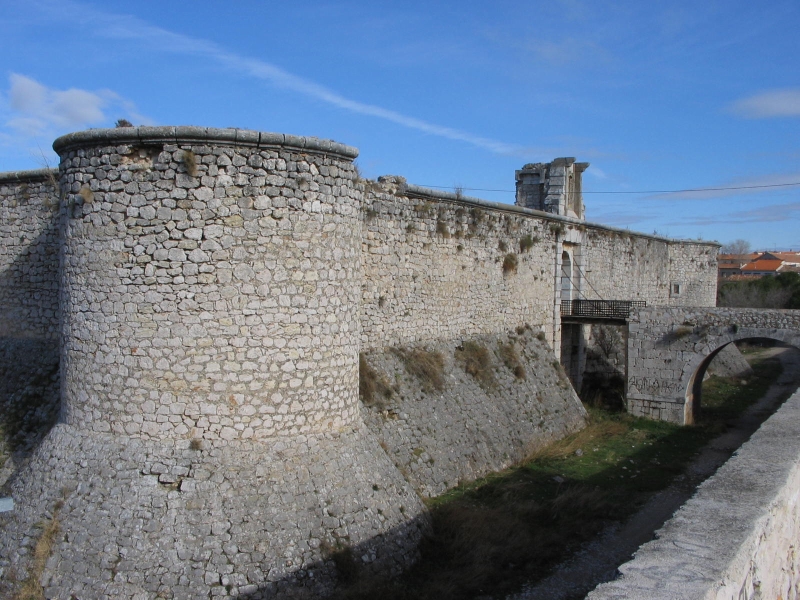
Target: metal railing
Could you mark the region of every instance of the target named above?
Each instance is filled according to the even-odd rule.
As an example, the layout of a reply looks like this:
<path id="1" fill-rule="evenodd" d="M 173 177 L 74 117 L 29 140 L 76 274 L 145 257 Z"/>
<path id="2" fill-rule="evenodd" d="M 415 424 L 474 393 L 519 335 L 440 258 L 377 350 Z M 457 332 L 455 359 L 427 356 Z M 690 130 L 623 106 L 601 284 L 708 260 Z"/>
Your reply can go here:
<path id="1" fill-rule="evenodd" d="M 580 317 L 606 319 L 628 319 L 632 308 L 646 307 L 646 301 L 601 300 L 585 300 L 578 299 L 574 300 L 562 300 L 561 305 L 561 317 Z"/>

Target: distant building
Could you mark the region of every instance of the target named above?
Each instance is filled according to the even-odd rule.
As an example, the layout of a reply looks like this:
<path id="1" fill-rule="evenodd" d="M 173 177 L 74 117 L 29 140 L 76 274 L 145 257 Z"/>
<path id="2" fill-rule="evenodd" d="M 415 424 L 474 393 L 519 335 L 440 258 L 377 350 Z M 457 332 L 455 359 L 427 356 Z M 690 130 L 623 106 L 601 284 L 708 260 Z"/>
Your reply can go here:
<path id="1" fill-rule="evenodd" d="M 758 278 L 766 276 L 772 276 L 785 272 L 800 272 L 800 252 L 756 252 L 748 254 L 719 254 L 718 259 L 718 275 L 720 279 L 745 279 Z"/>

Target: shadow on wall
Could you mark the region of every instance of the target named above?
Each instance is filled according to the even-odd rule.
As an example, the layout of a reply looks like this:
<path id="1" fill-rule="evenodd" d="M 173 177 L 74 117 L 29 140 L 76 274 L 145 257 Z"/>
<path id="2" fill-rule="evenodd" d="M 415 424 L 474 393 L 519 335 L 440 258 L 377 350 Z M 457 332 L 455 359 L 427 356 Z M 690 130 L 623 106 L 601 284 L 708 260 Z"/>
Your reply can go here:
<path id="1" fill-rule="evenodd" d="M 57 220 L 55 216 L 45 229 L 22 250 L 14 260 L 0 275 L 0 358 L 0 487 L 20 464 L 34 450 L 56 422 L 60 411 L 58 324 L 58 285 Z"/>
<path id="2" fill-rule="evenodd" d="M 343 587 L 357 590 L 362 587 L 368 594 L 370 588 L 379 582 L 399 577 L 403 571 L 398 565 L 387 569 L 386 562 L 380 560 L 381 556 L 391 556 L 397 553 L 397 549 L 408 546 L 408 540 L 418 538 L 420 531 L 430 531 L 429 517 L 426 513 L 363 543 L 351 546 L 344 544 L 337 546 L 323 545 L 321 549 L 325 558 L 304 566 L 277 581 L 256 585 L 242 585 L 236 598 L 242 600 L 313 600 L 332 596 Z M 228 585 L 230 591 L 234 586 Z"/>
<path id="3" fill-rule="evenodd" d="M 591 333 L 587 345 L 585 366 L 579 396 L 589 406 L 621 411 L 625 409 L 625 378 L 626 343 L 625 326 L 595 324 L 591 326 Z"/>

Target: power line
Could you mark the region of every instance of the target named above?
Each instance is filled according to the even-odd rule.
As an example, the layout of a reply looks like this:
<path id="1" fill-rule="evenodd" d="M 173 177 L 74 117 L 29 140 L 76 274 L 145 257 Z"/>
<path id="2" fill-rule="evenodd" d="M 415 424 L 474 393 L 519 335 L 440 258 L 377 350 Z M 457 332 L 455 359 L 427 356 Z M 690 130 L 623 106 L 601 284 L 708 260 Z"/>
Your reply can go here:
<path id="1" fill-rule="evenodd" d="M 582 190 L 582 194 L 642 194 L 675 193 L 739 190 L 772 188 L 796 186 L 800 186 L 800 182 L 792 182 L 794 183 L 770 184 L 743 186 L 717 187 L 693 188 L 671 190 L 613 191 L 590 191 Z M 500 192 L 515 193 L 517 190 L 478 188 L 458 187 L 462 190 L 467 191 L 477 191 Z M 453 189 L 453 186 L 443 186 L 420 184 L 421 187 L 437 189 Z"/>

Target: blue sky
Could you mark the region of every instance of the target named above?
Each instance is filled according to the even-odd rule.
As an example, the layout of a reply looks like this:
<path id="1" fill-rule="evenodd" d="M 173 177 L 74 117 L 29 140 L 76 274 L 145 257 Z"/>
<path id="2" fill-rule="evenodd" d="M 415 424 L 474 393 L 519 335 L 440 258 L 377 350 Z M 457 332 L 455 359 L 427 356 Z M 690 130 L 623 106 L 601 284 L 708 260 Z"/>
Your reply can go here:
<path id="1" fill-rule="evenodd" d="M 230 126 L 329 138 L 360 148 L 359 166 L 366 177 L 396 173 L 421 186 L 464 187 L 466 193 L 494 201 L 513 203 L 514 171 L 525 164 L 569 155 L 592 164 L 583 179 L 589 220 L 675 237 L 750 241 L 754 248 L 800 249 L 800 184 L 800 163 L 800 4 L 796 1 L 759 3 L 744 1 L 667 2 L 554 0 L 543 2 L 406 1 L 268 2 L 90 2 L 29 0 L 24 3 L 0 0 L 0 68 L 0 171 L 34 168 L 58 162 L 49 146 L 59 134 L 91 127 L 109 127 L 120 117 L 138 124 Z M 772 187 L 667 193 L 662 191 L 750 186 Z"/>

